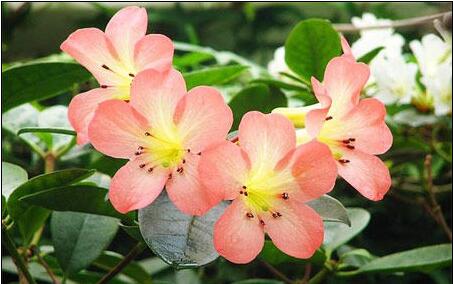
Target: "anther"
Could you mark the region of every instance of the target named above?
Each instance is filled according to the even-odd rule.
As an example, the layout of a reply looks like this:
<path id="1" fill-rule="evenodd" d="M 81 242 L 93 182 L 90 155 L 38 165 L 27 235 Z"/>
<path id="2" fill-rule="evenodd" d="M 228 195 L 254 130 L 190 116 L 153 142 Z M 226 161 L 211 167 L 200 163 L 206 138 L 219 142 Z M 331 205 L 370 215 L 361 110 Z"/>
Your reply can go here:
<path id="1" fill-rule="evenodd" d="M 184 170 L 183 169 L 182 167 L 181 167 L 177 169 L 177 172 L 181 174 L 182 174 Z"/>
<path id="2" fill-rule="evenodd" d="M 200 156 L 201 156 L 202 153 L 200 152 L 198 153 L 196 154 Z"/>
<path id="3" fill-rule="evenodd" d="M 142 152 L 138 151 L 136 152 L 135 153 L 136 157 L 137 156 L 142 154 Z"/>
<path id="4" fill-rule="evenodd" d="M 140 168 L 144 168 L 146 165 L 147 164 L 143 164 L 139 165 Z"/>
<path id="5" fill-rule="evenodd" d="M 290 197 L 289 196 L 288 193 L 284 192 L 286 193 L 282 193 L 282 198 L 286 200 Z"/>
<path id="6" fill-rule="evenodd" d="M 347 148 L 352 150 L 356 148 L 352 145 L 346 145 Z"/>
<path id="7" fill-rule="evenodd" d="M 154 172 L 153 171 L 153 168 L 149 168 L 148 171 L 150 173 Z"/>
<path id="8" fill-rule="evenodd" d="M 354 138 L 349 138 L 349 141 L 353 142 L 357 139 Z"/>
<path id="9" fill-rule="evenodd" d="M 138 149 L 139 150 L 143 150 L 145 148 L 143 146 L 139 146 Z"/>
<path id="10" fill-rule="evenodd" d="M 252 213 L 248 212 L 247 214 L 246 212 L 246 216 L 249 218 L 254 218 L 254 215 Z"/>
<path id="11" fill-rule="evenodd" d="M 277 213 L 275 211 L 273 214 L 272 212 L 272 217 L 275 218 L 279 217 Z"/>
<path id="12" fill-rule="evenodd" d="M 131 73 L 127 74 L 131 77 L 135 77 L 135 75 Z"/>
<path id="13" fill-rule="evenodd" d="M 342 143 L 347 144 L 349 144 L 351 142 L 348 138 L 347 140 L 342 140 Z"/>
<path id="14" fill-rule="evenodd" d="M 244 193 L 244 196 L 248 196 L 248 194 L 246 190 Z"/>
<path id="15" fill-rule="evenodd" d="M 333 119 L 333 117 L 331 116 L 329 116 L 324 119 L 327 121 Z"/>
<path id="16" fill-rule="evenodd" d="M 172 179 L 172 173 L 170 173 L 168 177 L 168 179 Z"/>
<path id="17" fill-rule="evenodd" d="M 185 164 L 186 162 L 185 158 L 184 160 L 183 158 L 182 163 Z"/>
<path id="18" fill-rule="evenodd" d="M 242 190 L 238 193 L 243 194 L 244 192 Z"/>
<path id="19" fill-rule="evenodd" d="M 103 64 L 102 67 L 103 68 L 107 70 L 111 71 L 111 70 L 107 65 Z"/>
<path id="20" fill-rule="evenodd" d="M 266 223 L 262 220 L 260 220 L 260 224 L 264 226 L 265 224 Z"/>
<path id="21" fill-rule="evenodd" d="M 244 186 L 241 187 L 244 189 L 248 188 L 244 185 Z"/>
<path id="22" fill-rule="evenodd" d="M 277 212 L 277 216 L 280 217 L 283 215 L 279 212 Z"/>
<path id="23" fill-rule="evenodd" d="M 344 159 L 339 159 L 338 161 L 343 164 L 351 162 L 349 161 L 351 160 Z"/>
<path id="24" fill-rule="evenodd" d="M 101 85 L 100 87 L 104 89 L 108 87 L 107 85 Z"/>
<path id="25" fill-rule="evenodd" d="M 152 135 L 148 132 L 145 132 L 145 136 L 150 136 Z"/>
<path id="26" fill-rule="evenodd" d="M 187 149 L 187 152 L 190 153 L 192 151 L 189 149 Z"/>

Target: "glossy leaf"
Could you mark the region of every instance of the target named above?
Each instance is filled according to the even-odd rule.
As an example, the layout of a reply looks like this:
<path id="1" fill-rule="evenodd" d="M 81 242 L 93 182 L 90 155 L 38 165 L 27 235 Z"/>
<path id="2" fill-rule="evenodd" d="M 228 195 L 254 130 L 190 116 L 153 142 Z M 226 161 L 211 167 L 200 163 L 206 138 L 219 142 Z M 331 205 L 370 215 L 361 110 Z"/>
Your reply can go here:
<path id="1" fill-rule="evenodd" d="M 138 219 L 141 233 L 148 246 L 167 263 L 180 268 L 198 267 L 209 263 L 216 259 L 218 255 L 213 245 L 213 226 L 225 209 L 226 204 L 222 203 L 212 209 L 203 216 L 188 216 L 179 211 L 168 198 L 167 194 L 164 191 L 151 205 L 139 210 Z"/>
<path id="2" fill-rule="evenodd" d="M 366 64 L 369 64 L 380 52 L 380 51 L 384 49 L 384 47 L 377 47 L 365 54 L 356 61 L 361 62 Z"/>
<path id="3" fill-rule="evenodd" d="M 6 162 L 2 162 L 1 181 L 2 194 L 7 200 L 10 195 L 17 187 L 23 183 L 28 180 L 28 174 L 22 167 Z"/>
<path id="4" fill-rule="evenodd" d="M 229 66 L 212 67 L 191 72 L 183 74 L 188 89 L 190 89 L 197 86 L 204 85 L 210 86 L 215 85 L 221 85 L 226 83 L 232 80 L 238 76 L 248 68 L 246 66 L 238 65 L 231 65 Z"/>
<path id="5" fill-rule="evenodd" d="M 257 84 L 245 88 L 238 93 L 233 97 L 229 103 L 229 105 L 233 111 L 234 120 L 232 130 L 238 129 L 237 128 L 243 115 L 249 111 L 255 110 L 260 111 L 264 113 L 270 113 L 274 108 L 287 106 L 287 99 L 284 93 L 281 92 L 278 88 L 272 87 L 262 84 Z"/>
<path id="6" fill-rule="evenodd" d="M 310 82 L 312 75 L 322 82 L 324 71 L 327 64 L 332 58 L 341 54 L 340 37 L 328 21 L 319 19 L 310 19 L 302 21 L 293 28 L 288 37 L 285 43 L 285 59 L 286 63 L 291 70 L 303 78 L 306 82 Z"/>
<path id="7" fill-rule="evenodd" d="M 363 230 L 367 225 L 370 219 L 370 215 L 368 211 L 360 208 L 347 208 L 348 215 L 351 222 L 351 226 L 341 223 L 337 223 L 329 222 L 325 223 L 324 247 L 328 250 L 331 251 L 346 243 Z"/>
<path id="8" fill-rule="evenodd" d="M 57 171 L 52 173 L 40 175 L 33 178 L 24 183 L 20 186 L 11 194 L 7 203 L 8 211 L 18 226 L 21 233 L 26 243 L 30 239 L 32 235 L 38 228 L 42 226 L 50 213 L 50 211 L 46 209 L 28 204 L 20 200 L 23 197 L 27 195 L 34 194 L 57 187 L 72 184 L 85 178 L 94 173 L 93 171 L 82 169 L 66 169 L 68 170 Z"/>
<path id="9" fill-rule="evenodd" d="M 324 195 L 317 199 L 306 203 L 312 208 L 322 217 L 323 221 L 330 222 L 340 222 L 350 226 L 351 222 L 348 216 L 348 213 L 345 207 L 336 199 L 327 195 Z"/>
<path id="10" fill-rule="evenodd" d="M 311 258 L 307 259 L 301 259 L 295 258 L 284 253 L 280 250 L 269 240 L 265 240 L 265 243 L 263 249 L 260 254 L 260 257 L 265 260 L 269 263 L 273 265 L 279 265 L 285 263 L 306 263 L 308 262 L 317 265 L 321 265 L 326 261 L 326 256 L 323 249 L 321 248 L 318 249 Z"/>
<path id="11" fill-rule="evenodd" d="M 117 231 L 118 227 L 118 223 L 115 218 L 75 212 L 53 212 L 50 225 L 53 243 L 55 250 L 55 254 L 62 269 L 66 275 L 71 275 L 89 266 L 102 252 L 110 243 Z"/>
<path id="12" fill-rule="evenodd" d="M 71 89 L 75 85 L 86 81 L 91 78 L 91 74 L 81 66 L 75 63 L 61 62 L 41 62 L 35 63 L 25 64 L 9 68 L 2 72 L 2 113 L 16 106 L 29 102 L 46 99 L 59 95 Z"/>
<path id="13" fill-rule="evenodd" d="M 445 267 L 451 266 L 452 260 L 452 244 L 439 244 L 441 245 L 436 245 L 418 248 L 389 255 L 377 258 L 370 262 L 364 265 L 359 269 L 358 273 L 384 272 L 388 273 L 397 272 L 422 271 L 428 271 Z"/>
<path id="14" fill-rule="evenodd" d="M 70 129 L 54 128 L 47 128 L 31 127 L 27 127 L 19 130 L 17 134 L 19 135 L 25 133 L 49 133 L 62 134 L 75 136 L 76 134 L 76 132 L 75 131 Z"/>

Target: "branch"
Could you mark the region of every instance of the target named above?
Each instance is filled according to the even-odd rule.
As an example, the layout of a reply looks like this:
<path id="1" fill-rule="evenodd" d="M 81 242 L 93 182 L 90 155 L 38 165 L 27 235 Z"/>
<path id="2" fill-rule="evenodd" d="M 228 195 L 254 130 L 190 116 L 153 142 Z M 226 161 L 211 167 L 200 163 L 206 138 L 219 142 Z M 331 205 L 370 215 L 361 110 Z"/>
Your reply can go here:
<path id="1" fill-rule="evenodd" d="M 339 32 L 347 33 L 358 32 L 365 30 L 382 29 L 393 28 L 414 26 L 423 25 L 428 23 L 432 23 L 435 19 L 439 20 L 444 19 L 451 17 L 452 12 L 451 11 L 425 16 L 412 18 L 392 21 L 392 23 L 383 25 L 378 25 L 361 27 L 357 27 L 352 24 L 333 24 L 334 28 Z"/>
<path id="2" fill-rule="evenodd" d="M 48 264 L 41 255 L 38 247 L 34 245 L 33 244 L 30 248 L 35 256 L 36 256 L 38 261 L 44 268 L 48 274 L 51 279 L 53 284 L 60 284 L 59 280 L 57 278 Z"/>
<path id="3" fill-rule="evenodd" d="M 146 246 L 143 242 L 139 242 L 123 259 L 119 262 L 106 274 L 95 284 L 102 284 L 109 283 L 109 281 L 115 277 L 123 269 L 137 256 L 146 248 Z"/>
<path id="4" fill-rule="evenodd" d="M 5 225 L 2 222 L 2 242 L 10 254 L 12 258 L 18 269 L 19 274 L 22 273 L 22 274 L 25 278 L 29 284 L 36 284 L 35 280 L 32 277 L 28 269 L 27 268 L 23 258 L 22 257 L 18 252 L 16 246 L 10 236 Z"/>
<path id="5" fill-rule="evenodd" d="M 267 262 L 263 260 L 261 260 L 262 264 L 273 274 L 287 284 L 295 284 L 296 282 L 290 279 L 276 268 Z"/>

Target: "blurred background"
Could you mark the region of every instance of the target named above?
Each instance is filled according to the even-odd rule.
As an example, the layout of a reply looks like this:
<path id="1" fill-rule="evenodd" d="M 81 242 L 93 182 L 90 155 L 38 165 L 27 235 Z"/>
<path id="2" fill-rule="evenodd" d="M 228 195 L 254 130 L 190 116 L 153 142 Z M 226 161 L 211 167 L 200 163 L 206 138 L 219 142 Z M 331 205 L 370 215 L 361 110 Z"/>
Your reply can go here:
<path id="1" fill-rule="evenodd" d="M 301 20 L 311 18 L 323 18 L 335 23 L 350 23 L 352 17 L 368 12 L 373 13 L 376 17 L 397 20 L 433 14 L 451 10 L 451 2 L 382 3 L 360 2 L 289 3 L 209 2 L 204 3 L 142 2 L 88 3 L 2 2 L 2 69 L 10 64 L 60 53 L 59 46 L 75 29 L 86 27 L 97 27 L 104 30 L 106 24 L 113 14 L 123 6 L 136 4 L 147 8 L 149 19 L 148 33 L 162 33 L 177 41 L 212 48 L 219 51 L 229 51 L 241 56 L 265 68 L 278 47 L 282 46 L 291 29 Z M 422 189 L 425 178 L 423 159 L 429 150 L 417 150 L 388 154 L 408 163 L 395 183 L 408 185 L 400 195 L 389 194 L 382 202 L 374 203 L 361 198 L 343 181 L 339 181 L 333 194 L 346 206 L 366 208 L 371 214 L 372 218 L 366 229 L 348 245 L 367 249 L 375 255 L 383 255 L 416 247 L 448 242 L 444 233 L 423 208 L 414 202 Z M 220 258 L 216 262 L 197 270 L 177 271 L 160 262 L 148 263 L 149 271 L 153 270 L 153 279 L 174 281 L 178 283 L 229 283 L 250 278 L 274 278 L 276 277 L 257 260 L 246 266 L 232 264 Z M 377 275 L 355 278 L 357 282 L 327 278 L 326 283 L 433 283 L 442 284 L 451 283 L 450 268 L 426 273 L 413 273 L 405 275 Z M 8 134 L 2 133 L 2 154 L 6 160 L 26 167 L 30 177 L 42 172 L 42 163 L 30 153 L 24 143 Z M 448 223 L 451 224 L 451 162 L 441 162 L 435 157 L 435 183 L 442 185 L 444 192 L 439 194 L 439 200 Z M 60 167 L 88 165 L 107 174 L 112 174 L 121 162 L 110 160 L 96 161 L 91 157 L 61 162 Z M 436 32 L 432 24 L 398 29 L 408 42 L 414 39 L 420 39 L 424 34 Z M 121 229 L 108 249 L 125 254 L 134 244 Z M 401 137 L 417 137 L 417 141 L 411 141 L 423 148 L 424 139 L 433 131 L 429 126 L 400 132 Z M 297 279 L 304 275 L 299 262 L 292 262 L 277 267 L 287 275 Z M 58 104 L 67 105 L 72 96 L 59 96 L 39 103 L 48 106 Z M 17 281 L 16 274 L 2 271 L 2 279 L 7 283 Z M 348 33 L 347 37 L 352 42 L 360 37 L 358 33 Z M 143 260 L 153 255 L 149 252 L 140 256 Z M 43 235 L 49 239 L 49 232 L 45 231 Z M 446 134 L 451 135 L 451 125 Z M 408 177 L 404 181 L 401 176 Z"/>

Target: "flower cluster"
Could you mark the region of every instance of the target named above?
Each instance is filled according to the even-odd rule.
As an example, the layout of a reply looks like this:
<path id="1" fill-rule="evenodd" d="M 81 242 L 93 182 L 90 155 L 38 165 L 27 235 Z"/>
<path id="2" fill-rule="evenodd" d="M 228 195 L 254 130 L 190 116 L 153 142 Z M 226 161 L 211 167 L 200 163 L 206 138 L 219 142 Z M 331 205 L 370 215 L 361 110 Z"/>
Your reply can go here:
<path id="1" fill-rule="evenodd" d="M 309 258 L 323 242 L 323 225 L 321 217 L 305 203 L 332 190 L 338 173 L 363 195 L 372 200 L 380 200 L 390 187 L 390 177 L 386 166 L 375 156 L 388 150 L 392 142 L 392 136 L 384 121 L 385 111 L 384 105 L 375 99 L 359 99 L 360 93 L 369 78 L 369 67 L 355 60 L 347 43 L 343 40 L 344 55 L 332 59 L 326 69 L 323 83 L 312 78 L 314 91 L 320 103 L 316 106 L 301 110 L 305 129 L 296 131 L 292 123 L 301 124 L 294 116 L 285 117 L 289 110 L 275 111 L 280 113 L 265 114 L 253 111 L 244 115 L 239 126 L 238 139 L 234 143 L 225 139 L 233 122 L 232 112 L 216 89 L 206 86 L 199 86 L 188 91 L 182 74 L 172 68 L 173 46 L 171 40 L 162 35 L 146 35 L 147 17 L 145 8 L 129 7 L 121 10 L 110 20 L 104 32 L 92 28 L 77 30 L 60 47 L 89 70 L 99 83 L 100 87 L 74 97 L 69 107 L 69 120 L 77 132 L 79 145 L 90 142 L 101 154 L 129 160 L 113 177 L 109 192 L 109 200 L 118 211 L 124 213 L 145 207 L 152 203 L 164 188 L 177 208 L 189 215 L 202 215 L 223 200 L 233 201 L 214 226 L 214 246 L 221 255 L 234 263 L 246 263 L 254 259 L 263 247 L 265 233 L 269 236 L 277 247 L 289 255 L 300 258 Z"/>

